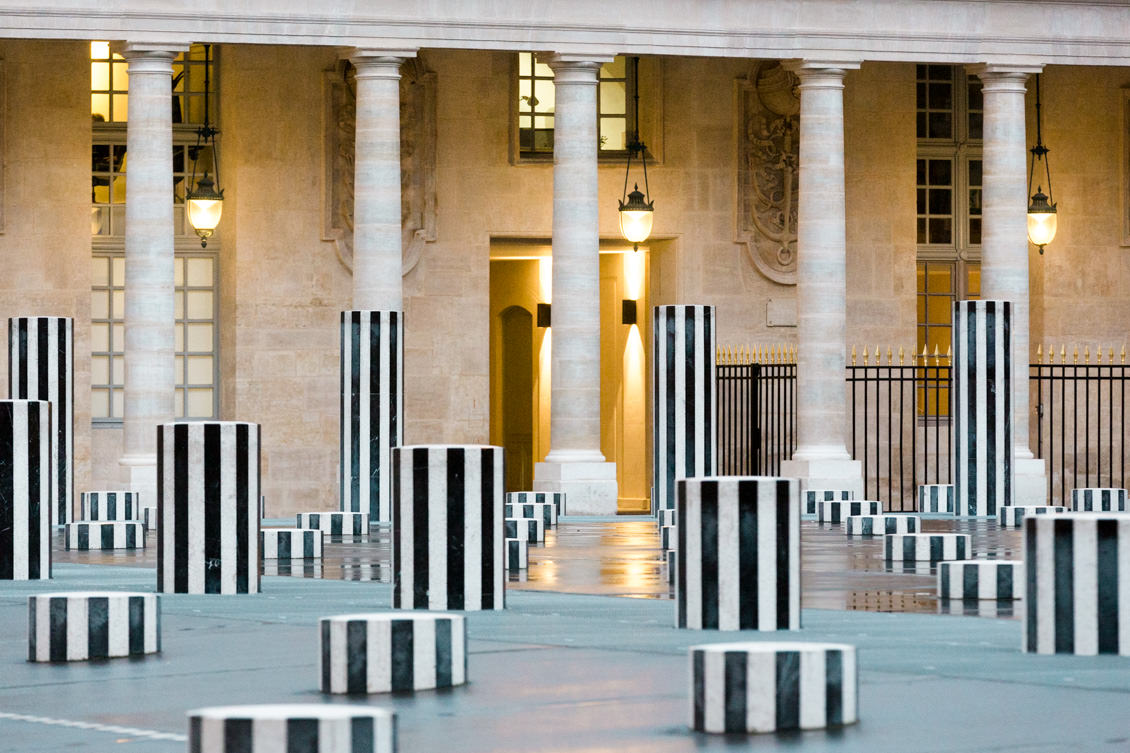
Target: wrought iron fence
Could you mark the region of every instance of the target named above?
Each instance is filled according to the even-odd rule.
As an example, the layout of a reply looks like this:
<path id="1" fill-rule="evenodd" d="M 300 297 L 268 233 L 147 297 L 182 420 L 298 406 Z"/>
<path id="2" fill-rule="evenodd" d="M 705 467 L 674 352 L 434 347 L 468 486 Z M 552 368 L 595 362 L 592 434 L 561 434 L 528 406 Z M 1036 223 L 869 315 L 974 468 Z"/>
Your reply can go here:
<path id="1" fill-rule="evenodd" d="M 781 462 L 791 457 L 796 446 L 795 415 L 796 364 L 794 351 L 784 347 L 772 349 L 719 349 L 716 366 L 718 431 L 718 473 L 728 475 L 779 475 Z"/>

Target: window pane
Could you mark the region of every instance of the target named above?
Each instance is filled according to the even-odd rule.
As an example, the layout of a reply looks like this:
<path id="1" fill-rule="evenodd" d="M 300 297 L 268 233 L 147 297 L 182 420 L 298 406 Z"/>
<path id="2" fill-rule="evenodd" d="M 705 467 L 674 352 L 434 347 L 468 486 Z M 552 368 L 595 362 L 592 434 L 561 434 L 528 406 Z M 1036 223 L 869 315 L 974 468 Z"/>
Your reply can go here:
<path id="1" fill-rule="evenodd" d="M 928 115 L 928 138 L 937 138 L 948 139 L 952 138 L 952 114 L 947 112 L 930 112 Z"/>
<path id="2" fill-rule="evenodd" d="M 519 65 L 519 76 L 531 76 L 533 53 L 519 53 L 518 57 Z"/>
<path id="3" fill-rule="evenodd" d="M 183 326 L 175 326 L 175 342 L 174 347 L 177 352 L 184 352 L 184 330 Z"/>
<path id="4" fill-rule="evenodd" d="M 110 371 L 109 356 L 93 356 L 91 364 L 91 383 L 96 385 L 109 383 Z"/>
<path id="5" fill-rule="evenodd" d="M 108 389 L 93 389 L 91 396 L 91 412 L 93 418 L 110 418 L 110 395 Z"/>
<path id="6" fill-rule="evenodd" d="M 100 290 L 98 291 L 92 291 L 91 298 L 91 319 L 105 319 L 109 318 L 109 292 Z"/>
<path id="7" fill-rule="evenodd" d="M 928 221 L 928 242 L 932 244 L 947 244 L 952 243 L 952 220 L 948 218 L 930 218 Z"/>
<path id="8" fill-rule="evenodd" d="M 104 257 L 94 257 L 92 260 L 92 284 L 95 286 L 105 286 L 109 284 L 109 261 Z"/>
<path id="9" fill-rule="evenodd" d="M 204 286 L 211 287 L 213 283 L 213 263 L 211 258 L 191 258 L 187 260 L 188 268 L 188 277 L 187 284 L 190 286 Z"/>
<path id="10" fill-rule="evenodd" d="M 93 351 L 105 351 L 109 350 L 109 324 L 103 323 L 94 323 L 91 327 L 91 347 Z"/>
<path id="11" fill-rule="evenodd" d="M 920 217 L 917 221 L 917 244 L 927 244 L 927 238 L 926 217 Z"/>
<path id="12" fill-rule="evenodd" d="M 626 124 L 624 120 L 620 118 L 602 118 L 600 122 L 600 149 L 605 150 L 624 150 L 626 147 Z"/>
<path id="13" fill-rule="evenodd" d="M 193 319 L 211 319 L 213 314 L 213 294 L 209 291 L 190 291 L 187 293 L 188 305 L 188 318 Z"/>
<path id="14" fill-rule="evenodd" d="M 929 185 L 934 186 L 947 186 L 952 185 L 952 163 L 948 160 L 929 160 Z"/>
<path id="15" fill-rule="evenodd" d="M 602 82 L 600 85 L 600 111 L 601 115 L 605 115 L 624 114 L 626 111 L 625 107 L 626 101 L 626 86 L 625 82 Z"/>
<path id="16" fill-rule="evenodd" d="M 128 71 L 128 63 L 124 62 L 113 62 L 113 88 L 118 91 L 128 91 L 129 86 Z"/>
<path id="17" fill-rule="evenodd" d="M 179 387 L 184 385 L 184 364 L 185 360 L 184 356 L 179 356 L 179 355 L 174 358 L 174 365 L 175 385 Z"/>
<path id="18" fill-rule="evenodd" d="M 117 257 L 112 259 L 111 260 L 111 277 L 112 285 L 116 287 L 124 286 L 124 270 L 125 262 L 124 258 Z"/>
<path id="19" fill-rule="evenodd" d="M 953 105 L 952 85 L 945 83 L 930 83 L 928 95 L 929 99 L 929 106 L 931 110 L 947 110 L 952 109 Z"/>
<path id="20" fill-rule="evenodd" d="M 119 323 L 115 323 L 111 325 L 111 344 L 113 348 L 120 351 L 124 345 L 124 325 Z"/>
<path id="21" fill-rule="evenodd" d="M 197 352 L 201 351 L 210 352 L 213 346 L 213 339 L 212 332 L 213 328 L 211 324 L 186 324 L 187 334 L 187 350 L 191 352 Z"/>
<path id="22" fill-rule="evenodd" d="M 128 95 L 124 94 L 114 94 L 112 100 L 112 109 L 113 121 L 118 122 L 124 122 L 128 120 Z"/>
<path id="23" fill-rule="evenodd" d="M 112 383 L 116 385 L 122 385 L 125 383 L 124 374 L 124 356 L 116 356 L 112 358 L 112 367 L 111 371 L 112 379 Z"/>
<path id="24" fill-rule="evenodd" d="M 112 418 L 122 418 L 123 414 L 123 407 L 124 397 L 121 390 L 113 390 L 112 395 Z"/>
<path id="25" fill-rule="evenodd" d="M 180 258 L 176 258 L 174 261 L 174 285 L 179 287 L 184 285 L 184 259 Z"/>
<path id="26" fill-rule="evenodd" d="M 951 311 L 950 313 L 951 299 L 947 296 L 929 296 L 927 300 L 927 317 L 926 321 L 928 325 L 948 325 L 950 322 Z"/>
<path id="27" fill-rule="evenodd" d="M 110 122 L 110 96 L 107 94 L 92 94 L 91 99 L 91 103 L 92 119 L 96 122 Z"/>
<path id="28" fill-rule="evenodd" d="M 942 294 L 952 294 L 952 266 L 949 264 L 930 264 L 928 268 L 927 291 L 931 293 Z"/>
<path id="29" fill-rule="evenodd" d="M 113 290 L 111 297 L 111 314 L 114 319 L 121 319 L 124 315 L 124 303 L 125 295 L 124 290 Z"/>
<path id="30" fill-rule="evenodd" d="M 188 408 L 186 413 L 187 417 L 206 418 L 212 416 L 212 389 L 190 389 L 188 392 Z"/>
<path id="31" fill-rule="evenodd" d="M 179 322 L 184 320 L 184 298 L 182 291 L 178 290 L 174 297 L 174 319 Z"/>
<path id="32" fill-rule="evenodd" d="M 969 241 L 970 245 L 981 245 L 982 241 L 982 224 L 980 218 L 971 218 L 969 222 Z"/>
<path id="33" fill-rule="evenodd" d="M 971 299 L 980 298 L 980 289 L 981 269 L 980 264 L 971 262 L 966 266 L 967 274 L 967 282 L 966 295 Z"/>
<path id="34" fill-rule="evenodd" d="M 616 56 L 613 61 L 603 64 L 600 73 L 600 78 L 625 78 L 626 74 L 626 56 Z"/>
<path id="35" fill-rule="evenodd" d="M 176 390 L 175 395 L 175 407 L 174 409 L 176 417 L 180 418 L 185 417 L 184 406 L 184 390 Z"/>
<path id="36" fill-rule="evenodd" d="M 952 192 L 947 189 L 929 189 L 929 213 L 933 215 L 947 215 L 951 213 L 951 208 Z"/>
<path id="37" fill-rule="evenodd" d="M 187 382 L 191 384 L 211 384 L 213 379 L 213 358 L 210 356 L 190 356 L 188 359 Z"/>

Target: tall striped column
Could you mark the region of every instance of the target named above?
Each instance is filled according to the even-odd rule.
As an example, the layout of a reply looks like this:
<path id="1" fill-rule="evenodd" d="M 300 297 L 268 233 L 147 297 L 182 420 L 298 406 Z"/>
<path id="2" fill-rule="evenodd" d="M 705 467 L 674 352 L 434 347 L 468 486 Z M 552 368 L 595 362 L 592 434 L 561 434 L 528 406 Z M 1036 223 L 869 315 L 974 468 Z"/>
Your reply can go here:
<path id="1" fill-rule="evenodd" d="M 394 513 L 393 518 L 393 607 L 397 609 L 464 610 L 504 609 L 504 553 L 503 518 L 504 481 L 503 448 L 492 446 L 421 445 L 392 448 Z"/>
<path id="2" fill-rule="evenodd" d="M 653 488 L 652 511 L 675 508 L 675 483 L 677 479 L 714 475 L 717 460 L 715 374 L 715 308 L 707 305 L 669 305 L 654 307 L 653 410 Z"/>
<path id="3" fill-rule="evenodd" d="M 341 312 L 340 331 L 341 340 L 340 373 L 340 507 L 342 511 L 368 513 L 372 521 L 391 521 L 390 449 L 402 443 L 403 387 L 403 314 L 398 311 L 371 311 L 353 310 Z"/>
<path id="4" fill-rule="evenodd" d="M 999 507 L 1011 505 L 1013 501 L 1012 400 L 1012 381 L 1010 335 L 1011 305 L 1008 301 L 990 300 L 955 301 L 953 335 L 953 398 L 956 505 L 955 514 L 959 516 L 996 516 Z"/>
<path id="5" fill-rule="evenodd" d="M 54 434 L 52 455 L 53 471 L 52 495 L 50 504 L 52 525 L 62 525 L 73 521 L 74 474 L 73 470 L 74 392 L 73 319 L 68 317 L 17 317 L 8 319 L 9 339 L 9 398 L 23 400 L 42 400 L 51 402 L 51 420 Z"/>
<path id="6" fill-rule="evenodd" d="M 258 593 L 260 565 L 259 536 L 260 457 L 261 431 L 259 424 L 225 421 L 166 423 L 157 428 L 157 513 L 158 517 L 157 592 L 199 594 Z"/>
<path id="7" fill-rule="evenodd" d="M 51 575 L 50 506 L 52 480 L 51 467 L 51 405 L 45 401 L 3 400 L 0 404 L 0 580 L 26 580 L 49 579 Z"/>

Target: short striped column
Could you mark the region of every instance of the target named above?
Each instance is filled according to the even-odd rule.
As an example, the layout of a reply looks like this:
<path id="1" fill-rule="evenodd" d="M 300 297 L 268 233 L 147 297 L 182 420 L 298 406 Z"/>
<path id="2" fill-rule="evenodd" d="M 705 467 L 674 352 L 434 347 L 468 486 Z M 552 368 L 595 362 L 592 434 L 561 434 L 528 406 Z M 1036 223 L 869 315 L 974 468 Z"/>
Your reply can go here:
<path id="1" fill-rule="evenodd" d="M 9 397 L 14 399 L 47 401 L 51 403 L 51 424 L 52 429 L 51 462 L 52 471 L 51 524 L 60 526 L 73 521 L 74 471 L 74 394 L 73 319 L 68 317 L 17 317 L 8 319 Z"/>
<path id="2" fill-rule="evenodd" d="M 800 629 L 800 525 L 799 480 L 790 478 L 730 476 L 679 480 L 678 485 L 678 561 L 676 581 L 676 628 L 742 630 Z"/>
<path id="3" fill-rule="evenodd" d="M 229 753 L 233 751 L 300 751 L 304 753 L 396 753 L 396 718 L 392 711 L 361 705 L 301 704 L 210 707 L 188 711 L 188 750 L 192 753 Z"/>
<path id="4" fill-rule="evenodd" d="M 65 549 L 70 550 L 93 550 L 138 549 L 145 547 L 145 530 L 141 521 L 80 521 L 64 525 Z"/>
<path id="5" fill-rule="evenodd" d="M 909 533 L 905 534 L 891 534 L 884 537 L 884 553 L 886 561 L 897 562 L 937 562 L 945 560 L 963 560 L 972 557 L 973 553 L 971 538 L 968 534 L 944 533 Z"/>
<path id="6" fill-rule="evenodd" d="M 1024 562 L 1019 560 L 961 560 L 938 562 L 938 598 L 949 599 L 982 600 L 1014 600 L 1023 598 Z"/>
<path id="7" fill-rule="evenodd" d="M 145 506 L 141 508 L 141 520 L 146 530 L 156 530 L 158 525 L 157 508 L 154 506 Z"/>
<path id="8" fill-rule="evenodd" d="M 664 553 L 665 555 L 667 575 L 667 581 L 669 585 L 674 585 L 676 580 L 678 556 L 677 550 L 669 549 Z"/>
<path id="9" fill-rule="evenodd" d="M 391 448 L 402 444 L 403 425 L 403 312 L 353 310 L 340 312 L 341 355 L 340 362 L 340 502 L 342 511 L 368 513 L 374 522 L 390 522 L 392 507 L 391 475 L 389 468 Z"/>
<path id="10" fill-rule="evenodd" d="M 521 570 L 528 569 L 528 543 L 526 539 L 518 538 L 506 538 L 504 543 L 505 545 L 504 566 L 506 570 Z"/>
<path id="11" fill-rule="evenodd" d="M 773 641 L 711 644 L 690 647 L 691 702 L 690 729 L 711 733 L 759 733 L 803 729 L 818 729 L 848 725 L 858 721 L 858 677 L 855 646 L 844 644 Z"/>
<path id="12" fill-rule="evenodd" d="M 389 613 L 356 614 L 327 617 L 319 619 L 320 635 L 319 667 L 322 693 L 357 694 L 420 690 L 461 685 L 466 682 L 466 635 L 463 615 L 393 611 Z"/>
<path id="13" fill-rule="evenodd" d="M 523 539 L 530 543 L 537 543 L 544 542 L 545 532 L 545 527 L 541 518 L 527 518 L 523 517 L 513 518 L 504 518 L 504 532 L 505 538 L 516 538 Z"/>
<path id="14" fill-rule="evenodd" d="M 555 506 L 551 503 L 532 503 L 518 504 L 508 503 L 504 505 L 505 518 L 537 518 L 542 521 L 544 529 L 548 530 L 557 525 L 557 515 Z"/>
<path id="15" fill-rule="evenodd" d="M 953 408 L 954 466 L 956 495 L 955 516 L 996 516 L 999 507 L 1012 505 L 1013 499 L 1012 379 L 1010 326 L 1011 302 L 997 300 L 963 300 L 954 302 L 953 355 Z M 1026 367 L 1020 378 L 1027 378 Z"/>
<path id="16" fill-rule="evenodd" d="M 956 507 L 956 492 L 953 484 L 928 484 L 918 486 L 918 512 L 930 514 L 954 514 Z"/>
<path id="17" fill-rule="evenodd" d="M 1072 511 L 1079 512 L 1122 512 L 1127 511 L 1127 490 L 1122 488 L 1077 488 L 1072 490 Z"/>
<path id="18" fill-rule="evenodd" d="M 141 517 L 141 509 L 139 503 L 139 492 L 118 490 L 116 491 L 101 491 L 81 492 L 80 497 L 80 520 L 85 521 L 139 521 Z"/>
<path id="19" fill-rule="evenodd" d="M 1011 506 L 998 508 L 998 523 L 1003 527 L 1019 527 L 1023 525 L 1023 518 L 1033 515 L 1056 514 L 1066 512 L 1067 508 L 1060 506 Z"/>
<path id="20" fill-rule="evenodd" d="M 0 400 L 0 580 L 35 580 L 51 578 L 51 544 L 50 535 L 52 474 L 51 469 L 51 406 L 46 401 Z"/>
<path id="21" fill-rule="evenodd" d="M 28 660 L 34 662 L 59 662 L 134 656 L 156 653 L 161 650 L 160 600 L 156 594 L 120 592 L 63 592 L 28 596 Z"/>
<path id="22" fill-rule="evenodd" d="M 1130 514 L 1108 513 L 1066 513 L 1057 515 L 1031 516 L 1024 519 L 1024 551 L 1026 570 L 1024 609 L 1024 651 L 1043 654 L 1063 653 L 1081 655 L 1114 654 L 1130 656 L 1127 586 L 1130 580 Z"/>
<path id="23" fill-rule="evenodd" d="M 353 512 L 310 512 L 296 514 L 296 527 L 302 529 L 310 529 L 319 530 L 326 534 L 333 536 L 360 536 L 369 534 L 371 518 L 367 513 Z"/>
<path id="24" fill-rule="evenodd" d="M 854 500 L 847 501 L 820 501 L 817 507 L 819 523 L 840 524 L 849 516 L 870 516 L 882 514 L 882 503 L 878 501 Z"/>
<path id="25" fill-rule="evenodd" d="M 393 448 L 393 485 L 395 501 L 393 520 L 393 606 L 398 609 L 465 610 L 503 609 L 505 605 L 503 448 L 494 446 L 454 445 L 421 445 Z"/>
<path id="26" fill-rule="evenodd" d="M 804 514 L 809 515 L 817 515 L 819 503 L 825 501 L 837 501 L 852 500 L 854 497 L 854 492 L 850 490 L 837 490 L 810 489 L 802 491 L 802 498 L 804 506 Z"/>
<path id="27" fill-rule="evenodd" d="M 323 534 L 321 530 L 294 528 L 296 529 L 261 529 L 259 534 L 260 538 L 260 549 L 263 559 L 281 560 L 300 559 L 320 559 L 323 555 Z"/>
<path id="28" fill-rule="evenodd" d="M 657 522 L 659 527 L 676 525 L 677 517 L 676 509 L 672 508 L 670 509 L 661 509 L 657 511 Z"/>
<path id="29" fill-rule="evenodd" d="M 552 504 L 555 508 L 555 518 L 566 514 L 566 504 L 567 496 L 565 492 L 518 491 L 505 493 L 505 504 Z"/>
<path id="30" fill-rule="evenodd" d="M 676 549 L 678 545 L 678 538 L 677 533 L 678 529 L 677 525 L 660 526 L 660 543 L 662 551 L 667 551 Z"/>
<path id="31" fill-rule="evenodd" d="M 652 512 L 675 508 L 676 492 L 675 484 L 678 479 L 714 475 L 717 461 L 715 374 L 715 307 L 706 305 L 666 305 L 654 307 L 653 336 L 654 340 L 653 373 L 653 487 Z"/>
<path id="32" fill-rule="evenodd" d="M 261 558 L 259 547 L 259 518 L 261 430 L 259 424 L 227 421 L 171 422 L 157 427 L 157 502 L 158 514 L 157 591 L 168 593 L 214 594 L 258 593 Z"/>
<path id="33" fill-rule="evenodd" d="M 870 515 L 848 516 L 844 518 L 846 536 L 874 536 L 898 533 L 918 533 L 920 520 L 917 516 L 904 514 L 886 514 L 884 515 Z"/>

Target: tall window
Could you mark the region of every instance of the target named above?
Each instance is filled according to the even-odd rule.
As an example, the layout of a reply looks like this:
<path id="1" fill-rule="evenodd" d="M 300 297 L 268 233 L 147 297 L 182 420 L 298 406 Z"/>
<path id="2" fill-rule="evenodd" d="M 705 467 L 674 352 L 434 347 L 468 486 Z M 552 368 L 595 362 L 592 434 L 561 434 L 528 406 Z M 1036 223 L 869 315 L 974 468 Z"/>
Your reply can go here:
<path id="1" fill-rule="evenodd" d="M 92 162 L 91 166 L 92 304 L 92 415 L 96 422 L 121 420 L 123 407 L 125 265 L 124 251 L 126 183 L 127 177 L 128 70 L 126 61 L 104 42 L 91 42 Z M 218 268 L 219 238 L 212 238 L 207 249 L 201 249 L 186 216 L 183 197 L 191 175 L 197 128 L 204 121 L 204 67 L 215 65 L 202 45 L 194 45 L 174 61 L 170 98 L 173 126 L 173 183 L 170 197 L 174 211 L 175 294 L 176 328 L 175 359 L 177 377 L 176 416 L 191 418 L 211 418 L 217 415 L 217 352 Z M 216 77 L 212 75 L 210 114 L 218 113 Z M 207 163 L 212 155 L 204 153 L 198 156 Z"/>
<path id="2" fill-rule="evenodd" d="M 523 157 L 534 157 L 552 154 L 554 142 L 555 89 L 553 71 L 549 66 L 537 60 L 535 53 L 519 53 L 517 82 L 518 142 L 519 154 Z M 602 65 L 599 75 L 597 106 L 599 149 L 601 153 L 620 154 L 626 149 L 628 137 L 634 127 L 628 105 L 635 92 L 629 92 L 633 61 L 623 56 L 617 56 L 613 61 Z"/>

